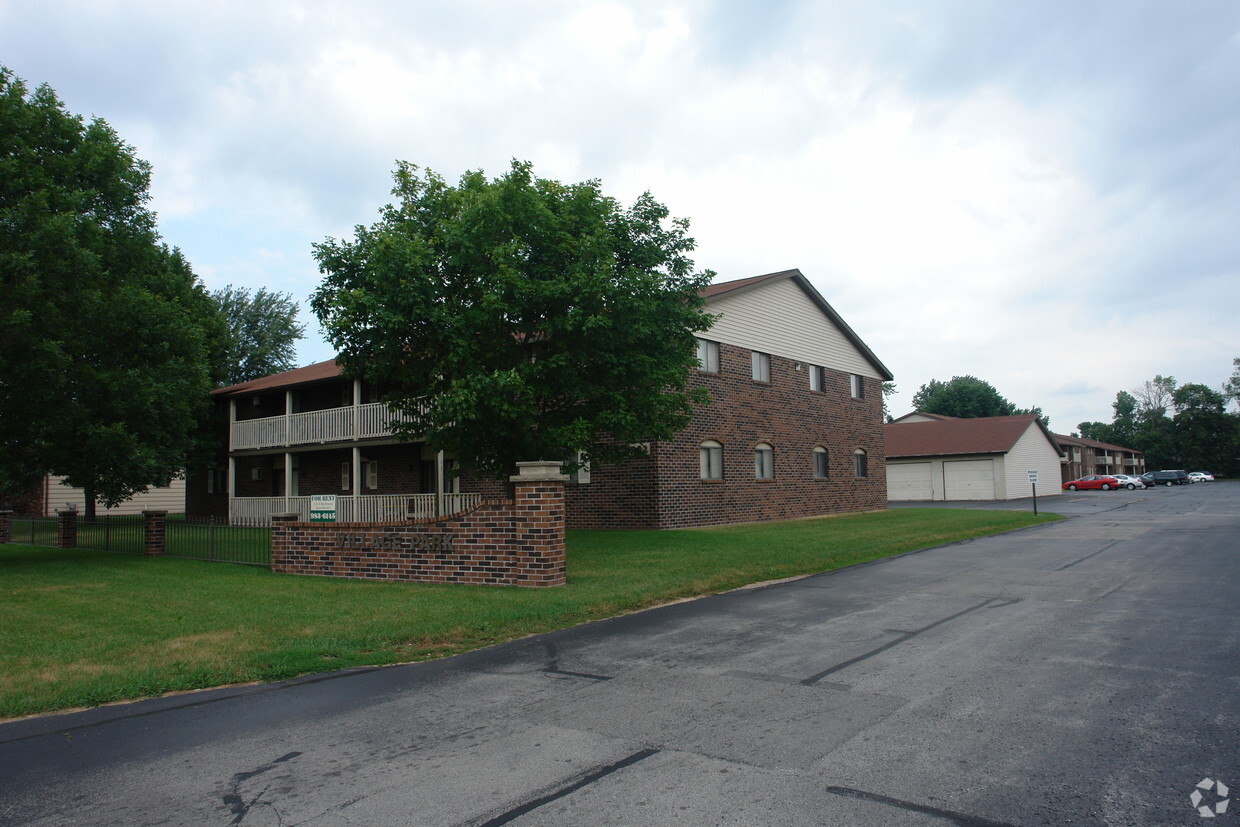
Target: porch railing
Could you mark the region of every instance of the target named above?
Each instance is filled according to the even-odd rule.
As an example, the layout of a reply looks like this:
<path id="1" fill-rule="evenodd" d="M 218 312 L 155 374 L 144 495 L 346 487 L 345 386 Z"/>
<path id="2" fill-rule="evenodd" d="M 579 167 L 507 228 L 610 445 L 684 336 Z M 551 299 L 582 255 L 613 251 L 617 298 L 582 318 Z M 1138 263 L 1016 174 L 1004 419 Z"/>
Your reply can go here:
<path id="1" fill-rule="evenodd" d="M 392 434 L 392 424 L 400 418 L 383 403 L 368 404 L 234 422 L 230 430 L 230 450 L 246 450 L 344 441 L 388 436 Z"/>
<path id="2" fill-rule="evenodd" d="M 401 520 L 412 514 L 417 518 L 430 518 L 435 516 L 437 494 L 406 494 L 402 495 L 385 495 L 337 496 L 336 522 L 379 522 Z M 298 513 L 303 520 L 309 520 L 312 497 L 307 496 L 294 497 L 239 497 L 230 499 L 230 523 L 237 525 L 269 525 L 271 514 Z M 444 514 L 453 514 L 475 506 L 481 502 L 481 494 L 475 493 L 443 494 Z"/>

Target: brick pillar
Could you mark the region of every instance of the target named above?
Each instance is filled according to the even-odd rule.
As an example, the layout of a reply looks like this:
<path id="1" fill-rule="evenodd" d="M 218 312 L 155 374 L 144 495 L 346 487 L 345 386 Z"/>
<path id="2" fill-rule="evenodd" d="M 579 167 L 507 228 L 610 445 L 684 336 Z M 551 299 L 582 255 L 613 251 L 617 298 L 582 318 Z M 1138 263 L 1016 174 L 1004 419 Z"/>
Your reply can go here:
<path id="1" fill-rule="evenodd" d="M 0 510 L 0 544 L 11 543 L 11 525 L 10 520 L 11 516 L 14 512 L 10 510 Z"/>
<path id="2" fill-rule="evenodd" d="M 144 521 L 144 552 L 146 556 L 163 556 L 166 551 L 166 521 L 167 511 L 149 511 L 143 510 L 142 514 Z"/>
<path id="3" fill-rule="evenodd" d="M 518 475 L 509 479 L 514 485 L 514 506 L 517 517 L 514 533 L 512 574 L 514 584 L 543 587 L 564 585 L 566 581 L 565 521 L 565 499 L 564 484 L 568 477 L 560 473 L 561 462 L 518 462 Z"/>
<path id="4" fill-rule="evenodd" d="M 295 511 L 290 513 L 274 514 L 270 517 L 272 525 L 271 552 L 270 565 L 272 571 L 282 571 L 287 559 L 287 551 L 290 540 L 289 536 L 289 527 L 291 523 L 300 521 L 301 515 Z"/>
<path id="5" fill-rule="evenodd" d="M 77 528 L 77 519 L 78 513 L 75 509 L 61 510 L 57 509 L 56 513 L 58 518 L 57 529 L 57 547 L 64 548 L 76 548 Z"/>

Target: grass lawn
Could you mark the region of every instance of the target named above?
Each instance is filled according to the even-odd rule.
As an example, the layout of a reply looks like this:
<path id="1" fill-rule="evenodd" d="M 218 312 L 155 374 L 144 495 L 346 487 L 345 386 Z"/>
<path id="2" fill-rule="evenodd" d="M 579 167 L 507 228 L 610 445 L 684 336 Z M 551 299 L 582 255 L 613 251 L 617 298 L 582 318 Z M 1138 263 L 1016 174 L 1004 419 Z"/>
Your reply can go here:
<path id="1" fill-rule="evenodd" d="M 829 570 L 898 553 L 1057 519 L 1054 515 L 979 510 L 901 509 L 877 513 L 741 526 L 673 531 L 569 532 L 567 587 L 547 589 L 368 582 L 274 574 L 269 569 L 9 544 L 0 547 L 0 719 L 233 683 L 276 680 L 339 668 L 430 659 L 688 597 L 716 592 L 755 582 Z"/>

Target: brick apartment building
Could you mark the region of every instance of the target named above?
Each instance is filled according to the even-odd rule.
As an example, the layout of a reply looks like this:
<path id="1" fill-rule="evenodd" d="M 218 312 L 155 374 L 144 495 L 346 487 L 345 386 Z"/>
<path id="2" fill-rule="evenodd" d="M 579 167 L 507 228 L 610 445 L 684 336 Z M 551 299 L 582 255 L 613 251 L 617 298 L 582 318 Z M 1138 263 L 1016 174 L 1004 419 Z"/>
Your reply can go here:
<path id="1" fill-rule="evenodd" d="M 1085 438 L 1054 434 L 1056 440 L 1065 453 L 1065 459 L 1062 468 L 1062 482 L 1079 479 L 1087 475 L 1125 474 L 1139 476 L 1147 471 L 1143 453 L 1129 448 Z"/>
<path id="2" fill-rule="evenodd" d="M 893 376 L 797 269 L 712 285 L 703 291 L 708 311 L 719 318 L 699 340 L 700 367 L 690 381 L 710 391 L 711 403 L 697 407 L 690 425 L 671 441 L 650 443 L 647 457 L 575 473 L 565 491 L 569 528 L 671 528 L 780 519 L 885 508 L 886 492 L 881 383 Z M 187 483 L 187 513 L 262 523 L 272 513 L 296 511 L 308 514 L 311 494 L 336 494 L 339 519 L 364 521 L 452 512 L 504 494 L 503 483 L 477 476 L 419 442 L 401 442 L 390 434 L 391 415 L 369 383 L 343 378 L 333 360 L 217 390 L 213 394 L 228 420 L 227 449 L 222 447 L 215 467 L 191 475 Z"/>

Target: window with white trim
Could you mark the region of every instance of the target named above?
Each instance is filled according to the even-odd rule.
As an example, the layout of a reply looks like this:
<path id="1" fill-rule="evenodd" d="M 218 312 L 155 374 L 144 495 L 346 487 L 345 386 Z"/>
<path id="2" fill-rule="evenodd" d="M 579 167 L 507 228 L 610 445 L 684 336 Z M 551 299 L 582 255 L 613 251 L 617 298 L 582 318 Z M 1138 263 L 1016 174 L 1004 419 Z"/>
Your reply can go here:
<path id="1" fill-rule="evenodd" d="M 856 449 L 854 452 L 854 464 L 855 476 L 858 478 L 864 478 L 868 476 L 868 470 L 867 453 L 862 449 Z"/>
<path id="2" fill-rule="evenodd" d="M 710 373 L 719 373 L 719 346 L 717 342 L 701 339 L 697 339 L 697 355 L 700 371 Z"/>
<path id="3" fill-rule="evenodd" d="M 809 365 L 808 368 L 810 390 L 814 392 L 822 392 L 824 385 L 824 370 L 821 366 L 813 365 Z"/>
<path id="4" fill-rule="evenodd" d="M 754 473 L 756 479 L 773 479 L 773 449 L 771 445 L 766 443 L 759 443 L 754 450 Z"/>
<path id="5" fill-rule="evenodd" d="M 761 382 L 770 382 L 770 358 L 769 354 L 753 351 L 752 354 L 752 377 L 754 381 Z"/>
<path id="6" fill-rule="evenodd" d="M 813 450 L 813 476 L 818 479 L 826 479 L 829 475 L 829 456 L 826 448 L 822 446 L 816 446 Z"/>
<path id="7" fill-rule="evenodd" d="M 723 465 L 722 458 L 723 446 L 718 441 L 708 440 L 701 443 L 700 448 L 700 477 L 704 480 L 723 480 Z"/>
<path id="8" fill-rule="evenodd" d="M 860 399 L 864 398 L 864 381 L 862 376 L 853 373 L 850 377 L 850 390 L 852 398 Z"/>
<path id="9" fill-rule="evenodd" d="M 379 487 L 378 478 L 378 461 L 367 461 L 362 464 L 365 480 L 364 484 L 366 489 L 375 490 Z"/>

